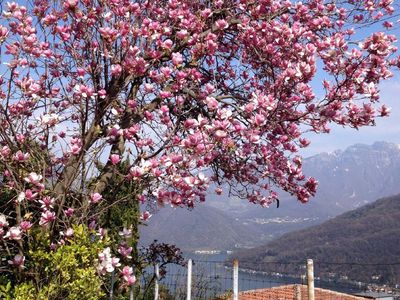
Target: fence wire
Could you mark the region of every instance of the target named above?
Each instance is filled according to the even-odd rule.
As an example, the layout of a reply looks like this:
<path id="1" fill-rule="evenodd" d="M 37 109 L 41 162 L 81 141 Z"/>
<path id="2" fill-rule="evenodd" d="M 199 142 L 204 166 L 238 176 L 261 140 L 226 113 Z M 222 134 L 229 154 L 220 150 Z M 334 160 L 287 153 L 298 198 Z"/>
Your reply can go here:
<path id="1" fill-rule="evenodd" d="M 306 262 L 267 262 L 259 263 L 257 268 L 249 268 L 245 261 L 239 261 L 239 274 L 238 278 L 239 294 L 239 300 L 277 299 L 284 300 L 292 298 L 298 291 L 293 289 L 300 289 L 303 295 L 302 299 L 307 299 Z M 223 300 L 232 299 L 233 293 L 233 262 L 193 259 L 191 282 L 191 300 Z M 374 285 L 350 280 L 343 274 L 320 272 L 323 264 L 340 265 L 336 263 L 318 262 L 314 264 L 314 287 L 353 295 L 362 292 L 374 290 L 379 291 L 387 285 Z M 174 300 L 187 299 L 187 285 L 188 271 L 186 266 L 168 265 L 166 273 L 158 282 L 159 300 Z M 131 299 L 142 300 L 154 300 L 154 294 L 155 278 L 153 269 L 148 269 L 145 275 L 141 278 L 136 286 Z M 342 299 L 328 293 L 321 298 L 325 300 Z M 372 268 L 369 264 L 362 266 L 357 263 L 357 267 Z M 399 290 L 394 289 L 394 300 Z M 276 288 L 286 286 L 286 289 Z M 266 290 L 263 295 L 260 290 Z"/>

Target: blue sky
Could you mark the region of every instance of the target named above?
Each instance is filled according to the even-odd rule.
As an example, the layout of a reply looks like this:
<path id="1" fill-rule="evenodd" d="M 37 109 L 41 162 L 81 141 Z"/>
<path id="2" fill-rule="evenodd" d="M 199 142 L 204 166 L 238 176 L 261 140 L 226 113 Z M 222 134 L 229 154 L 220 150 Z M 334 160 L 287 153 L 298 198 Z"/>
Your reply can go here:
<path id="1" fill-rule="evenodd" d="M 400 144 L 400 70 L 394 70 L 394 77 L 388 80 L 384 81 L 380 84 L 381 98 L 380 102 L 385 104 L 392 109 L 389 117 L 376 119 L 376 126 L 364 127 L 358 130 L 331 125 L 331 134 L 314 134 L 310 133 L 307 137 L 311 142 L 309 147 L 301 150 L 301 154 L 305 157 L 314 155 L 323 152 L 331 152 L 338 149 L 344 149 L 356 143 L 371 144 L 377 141 L 385 141 Z M 379 24 L 375 24 L 374 26 L 366 28 L 356 28 L 356 38 L 363 39 L 368 36 L 377 31 L 382 31 L 383 27 Z M 396 45 L 399 49 L 398 56 L 400 51 L 400 23 L 399 12 L 391 21 L 397 25 L 386 33 L 396 35 L 398 40 Z M 322 92 L 321 87 L 321 83 L 325 76 L 321 70 L 321 66 L 319 65 L 316 77 L 312 84 L 317 95 Z M 400 0 L 395 0 L 396 8 L 400 8 Z"/>
<path id="2" fill-rule="evenodd" d="M 306 137 L 311 140 L 311 144 L 307 149 L 303 149 L 302 154 L 307 157 L 322 152 L 331 152 L 338 149 L 344 149 L 349 146 L 357 143 L 372 144 L 377 141 L 385 141 L 400 144 L 400 74 L 398 71 L 394 77 L 389 80 L 384 82 L 380 85 L 381 93 L 381 103 L 384 103 L 391 108 L 391 113 L 389 117 L 381 118 L 377 119 L 376 126 L 364 127 L 357 130 L 349 128 L 344 128 L 340 126 L 331 126 L 331 134 L 310 134 Z"/>

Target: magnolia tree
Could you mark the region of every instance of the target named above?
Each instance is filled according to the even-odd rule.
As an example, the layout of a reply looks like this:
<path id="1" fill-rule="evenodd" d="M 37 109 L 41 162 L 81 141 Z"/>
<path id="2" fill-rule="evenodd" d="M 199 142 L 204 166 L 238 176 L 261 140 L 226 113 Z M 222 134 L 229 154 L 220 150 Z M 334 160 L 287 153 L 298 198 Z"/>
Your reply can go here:
<path id="1" fill-rule="evenodd" d="M 379 82 L 392 76 L 390 69 L 398 64 L 394 36 L 384 33 L 394 25 L 389 21 L 394 11 L 391 0 L 340 1 L 306 0 L 302 2 L 278 0 L 159 1 L 109 0 L 76 0 L 58 1 L 37 0 L 4 5 L 0 23 L 1 64 L 0 91 L 1 206 L 0 237 L 1 269 L 12 288 L 21 283 L 28 283 L 38 291 L 60 271 L 55 267 L 50 276 L 42 270 L 51 259 L 36 254 L 54 255 L 78 242 L 75 238 L 79 230 L 81 244 L 87 230 L 90 245 L 96 245 L 94 254 L 79 263 L 91 262 L 85 270 L 93 268 L 101 283 L 109 272 L 117 271 L 121 289 L 135 283 L 133 270 L 137 224 L 149 217 L 149 211 L 140 211 L 140 203 L 193 207 L 196 202 L 205 200 L 210 187 L 219 195 L 225 185 L 230 194 L 267 206 L 277 200 L 276 190 L 283 190 L 306 202 L 316 193 L 317 181 L 302 174 L 302 162 L 297 150 L 309 145 L 304 132 L 328 133 L 330 123 L 356 128 L 373 124 L 376 117 L 388 115 L 388 108 L 379 104 Z M 368 35 L 357 34 L 357 29 L 374 24 Z M 313 90 L 313 84 L 322 84 L 318 98 Z M 319 67 L 321 80 L 314 81 Z"/>

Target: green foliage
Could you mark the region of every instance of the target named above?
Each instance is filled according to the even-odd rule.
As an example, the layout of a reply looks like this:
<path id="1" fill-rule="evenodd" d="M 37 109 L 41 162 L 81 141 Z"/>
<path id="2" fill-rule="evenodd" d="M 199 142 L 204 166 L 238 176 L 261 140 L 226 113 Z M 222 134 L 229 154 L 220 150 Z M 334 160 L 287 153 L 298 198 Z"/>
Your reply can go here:
<path id="1" fill-rule="evenodd" d="M 48 249 L 45 245 L 48 244 L 48 235 L 41 231 L 32 232 L 35 236 L 33 246 L 29 253 L 29 263 L 26 267 L 29 271 L 24 281 L 13 286 L 11 276 L 7 283 L 0 286 L 0 295 L 6 299 L 65 299 L 72 300 L 85 299 L 89 300 L 101 299 L 104 295 L 102 288 L 103 282 L 101 277 L 96 273 L 96 261 L 98 254 L 106 245 L 108 241 L 99 239 L 83 225 L 73 226 L 74 236 L 66 240 L 65 244 L 61 245 L 55 250 Z"/>
<path id="2" fill-rule="evenodd" d="M 10 281 L 9 281 L 5 284 L 0 283 L 0 299 L 9 300 L 13 299 L 11 298 L 12 290 L 12 286 Z M 5 279 L 4 277 L 0 277 L 0 280 L 4 281 Z"/>
<path id="3" fill-rule="evenodd" d="M 134 235 L 133 240 L 136 242 L 139 237 L 138 232 L 140 209 L 138 201 L 135 196 L 140 194 L 143 188 L 133 181 L 127 181 L 124 176 L 120 175 L 129 172 L 130 162 L 127 160 L 120 163 L 118 167 L 118 174 L 114 174 L 113 179 L 109 182 L 106 190 L 102 194 L 105 199 L 98 208 L 102 211 L 100 222 L 101 226 L 108 229 L 111 235 L 117 235 L 113 238 L 117 238 L 118 232 L 122 227 L 131 228 Z"/>

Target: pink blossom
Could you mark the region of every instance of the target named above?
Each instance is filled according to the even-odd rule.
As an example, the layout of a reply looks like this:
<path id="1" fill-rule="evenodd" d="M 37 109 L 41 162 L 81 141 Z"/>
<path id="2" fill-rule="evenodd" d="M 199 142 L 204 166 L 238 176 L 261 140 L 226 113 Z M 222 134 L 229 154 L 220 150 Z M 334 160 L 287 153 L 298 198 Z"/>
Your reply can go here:
<path id="1" fill-rule="evenodd" d="M 226 20 L 222 19 L 218 20 L 215 23 L 216 28 L 220 30 L 221 30 L 225 29 L 229 27 L 229 25 Z"/>
<path id="2" fill-rule="evenodd" d="M 35 199 L 38 195 L 39 194 L 34 192 L 30 189 L 26 189 L 28 190 L 25 190 L 24 195 L 26 199 L 31 201 Z"/>
<path id="3" fill-rule="evenodd" d="M 142 211 L 140 218 L 140 220 L 145 221 L 147 221 L 152 215 L 147 211 L 143 212 Z"/>
<path id="4" fill-rule="evenodd" d="M 9 224 L 6 219 L 6 216 L 4 214 L 0 214 L 0 228 L 3 228 L 8 226 Z"/>
<path id="5" fill-rule="evenodd" d="M 103 89 L 102 89 L 98 91 L 98 95 L 101 99 L 105 99 L 105 98 L 107 94 L 105 90 Z"/>
<path id="6" fill-rule="evenodd" d="M 25 257 L 25 256 L 18 254 L 11 260 L 8 260 L 8 262 L 9 264 L 19 268 L 23 268 L 24 267 Z"/>
<path id="7" fill-rule="evenodd" d="M 3 146 L 0 152 L 0 154 L 3 158 L 7 158 L 11 153 L 11 149 L 7 146 Z"/>
<path id="8" fill-rule="evenodd" d="M 169 39 L 168 39 L 164 41 L 162 45 L 163 47 L 164 48 L 170 50 L 173 44 L 173 42 Z"/>
<path id="9" fill-rule="evenodd" d="M 67 9 L 71 9 L 71 10 L 75 8 L 77 6 L 78 2 L 78 0 L 66 0 L 63 5 L 64 8 Z"/>
<path id="10" fill-rule="evenodd" d="M 185 29 L 181 29 L 181 30 L 176 33 L 178 34 L 176 34 L 179 39 L 183 39 L 187 37 L 188 33 L 189 32 Z"/>
<path id="11" fill-rule="evenodd" d="M 119 232 L 119 235 L 125 238 L 128 238 L 132 236 L 132 230 L 128 228 L 126 228 L 124 227 L 122 231 Z"/>
<path id="12" fill-rule="evenodd" d="M 44 199 L 39 200 L 40 205 L 41 203 L 41 208 L 44 210 L 49 210 L 53 208 L 54 207 L 55 199 L 51 197 L 47 196 L 45 197 L 42 198 Z"/>
<path id="13" fill-rule="evenodd" d="M 34 225 L 30 222 L 28 221 L 22 221 L 20 224 L 20 226 L 21 230 L 26 232 L 27 231 Z"/>
<path id="14" fill-rule="evenodd" d="M 42 212 L 41 217 L 39 223 L 39 225 L 43 226 L 46 225 L 55 220 L 55 213 L 48 210 Z"/>
<path id="15" fill-rule="evenodd" d="M 117 64 L 118 65 L 112 65 L 111 68 L 111 75 L 114 76 L 118 76 L 122 73 L 122 69 L 121 65 Z"/>
<path id="16" fill-rule="evenodd" d="M 103 198 L 101 194 L 97 193 L 94 193 L 90 195 L 90 203 L 95 204 L 99 202 Z"/>
<path id="17" fill-rule="evenodd" d="M 136 278 L 133 274 L 133 269 L 131 267 L 127 266 L 125 266 L 121 272 L 121 274 L 123 278 L 127 284 L 129 286 L 134 285 L 136 282 Z"/>
<path id="18" fill-rule="evenodd" d="M 69 238 L 73 236 L 74 234 L 74 230 L 72 228 L 68 228 L 65 232 L 61 232 L 61 235 L 66 236 L 64 237 Z"/>
<path id="19" fill-rule="evenodd" d="M 59 116 L 57 114 L 51 113 L 53 114 L 45 114 L 40 117 L 40 119 L 39 119 L 41 124 L 47 126 L 51 126 L 49 127 L 56 125 L 58 122 L 59 124 Z"/>
<path id="20" fill-rule="evenodd" d="M 122 256 L 129 259 L 132 258 L 130 255 L 133 249 L 132 247 L 128 247 L 127 245 L 120 245 L 118 249 L 118 253 Z"/>
<path id="21" fill-rule="evenodd" d="M 122 130 L 120 129 L 119 125 L 115 125 L 109 129 L 108 132 L 108 136 L 109 136 L 114 139 L 118 137 L 122 134 Z"/>
<path id="22" fill-rule="evenodd" d="M 152 84 L 148 84 L 148 83 L 144 85 L 144 90 L 145 88 L 146 93 L 150 93 L 154 91 L 154 86 Z"/>
<path id="23" fill-rule="evenodd" d="M 22 236 L 22 232 L 20 227 L 19 226 L 9 228 L 8 232 L 6 233 L 5 238 L 8 238 L 12 240 L 21 240 Z"/>
<path id="24" fill-rule="evenodd" d="M 207 97 L 205 101 L 205 102 L 210 110 L 216 110 L 218 107 L 218 101 L 213 97 Z"/>
<path id="25" fill-rule="evenodd" d="M 23 153 L 22 151 L 18 150 L 14 156 L 14 160 L 16 160 L 18 162 L 24 162 L 28 160 L 30 156 L 30 154 L 28 153 Z"/>
<path id="26" fill-rule="evenodd" d="M 221 195 L 223 191 L 222 192 L 222 188 L 219 187 L 215 189 L 215 191 L 217 195 Z"/>
<path id="27" fill-rule="evenodd" d="M 121 265 L 119 262 L 119 258 L 113 257 L 111 255 L 111 250 L 108 246 L 98 255 L 99 261 L 99 263 L 97 267 L 98 272 L 102 275 L 113 272 L 115 269 L 115 267 L 119 267 Z"/>
<path id="28" fill-rule="evenodd" d="M 71 148 L 71 153 L 74 155 L 79 155 L 81 151 L 81 146 L 74 144 L 76 145 L 72 145 Z"/>
<path id="29" fill-rule="evenodd" d="M 135 166 L 130 169 L 130 174 L 134 180 L 136 180 L 140 178 L 145 172 L 145 171 L 142 167 L 136 166 Z"/>
<path id="30" fill-rule="evenodd" d="M 390 107 L 389 109 L 386 105 L 382 105 L 380 109 L 379 110 L 380 115 L 384 117 L 384 116 L 388 116 L 390 113 Z"/>
<path id="31" fill-rule="evenodd" d="M 5 40 L 7 36 L 9 31 L 8 30 L 7 28 L 1 25 L 0 26 L 0 43 L 4 41 Z"/>
<path id="32" fill-rule="evenodd" d="M 117 154 L 112 154 L 110 157 L 111 162 L 113 165 L 117 165 L 121 160 L 120 156 Z"/>
<path id="33" fill-rule="evenodd" d="M 28 177 L 25 177 L 24 180 L 28 183 L 35 185 L 37 185 L 41 183 L 43 177 L 40 175 L 34 172 L 30 172 L 32 173 L 29 173 Z"/>
<path id="34" fill-rule="evenodd" d="M 179 53 L 172 53 L 172 63 L 176 66 L 180 66 L 178 65 L 182 64 L 183 60 L 183 56 Z"/>
<path id="35" fill-rule="evenodd" d="M 74 213 L 74 209 L 72 208 L 68 208 L 68 209 L 64 211 L 64 212 L 67 217 L 71 217 Z"/>

